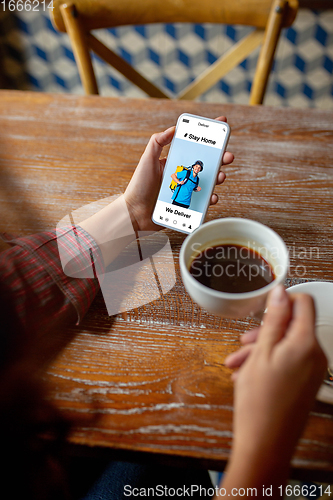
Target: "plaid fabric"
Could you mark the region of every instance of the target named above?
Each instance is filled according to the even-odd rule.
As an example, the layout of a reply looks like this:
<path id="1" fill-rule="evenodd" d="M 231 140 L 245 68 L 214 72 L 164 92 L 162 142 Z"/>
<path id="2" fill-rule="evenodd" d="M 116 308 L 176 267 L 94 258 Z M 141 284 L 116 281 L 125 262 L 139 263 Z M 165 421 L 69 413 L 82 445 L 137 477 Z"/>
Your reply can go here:
<path id="1" fill-rule="evenodd" d="M 89 234 L 78 226 L 64 228 L 25 237 L 15 238 L 3 232 L 2 238 L 13 247 L 0 254 L 0 274 L 4 292 L 11 295 L 16 314 L 23 326 L 31 328 L 41 329 L 51 321 L 73 317 L 73 307 L 79 324 L 92 302 L 99 288 L 99 283 L 96 276 L 103 273 L 104 263 L 99 248 Z M 60 257 L 59 252 L 67 256 L 68 268 L 70 272 L 65 274 Z M 77 278 L 72 275 L 79 274 L 83 269 L 86 273 L 90 271 L 91 278 Z"/>

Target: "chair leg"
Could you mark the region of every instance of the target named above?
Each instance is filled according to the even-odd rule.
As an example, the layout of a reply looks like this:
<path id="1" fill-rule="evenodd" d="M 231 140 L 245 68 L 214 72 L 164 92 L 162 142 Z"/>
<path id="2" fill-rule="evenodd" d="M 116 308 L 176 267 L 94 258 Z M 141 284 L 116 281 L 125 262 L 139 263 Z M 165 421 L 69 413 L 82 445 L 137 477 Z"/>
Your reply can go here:
<path id="1" fill-rule="evenodd" d="M 252 51 L 262 43 L 265 30 L 258 28 L 256 30 L 243 38 L 235 45 L 223 55 L 213 64 L 209 67 L 182 91 L 177 97 L 177 99 L 184 100 L 192 100 L 208 90 L 236 66 L 242 62 Z"/>
<path id="2" fill-rule="evenodd" d="M 262 104 L 267 86 L 268 80 L 281 30 L 284 15 L 287 5 L 287 0 L 275 0 L 271 9 L 265 32 L 265 34 L 262 48 L 258 59 L 255 76 L 253 81 L 252 86 L 249 104 L 251 105 Z"/>
<path id="3" fill-rule="evenodd" d="M 151 97 L 162 98 L 170 98 L 168 95 L 151 82 L 146 79 L 122 58 L 107 47 L 89 32 L 87 37 L 87 41 L 91 50 L 97 54 L 102 59 L 123 75 L 130 81 L 145 92 Z"/>
<path id="4" fill-rule="evenodd" d="M 82 84 L 86 94 L 98 94 L 98 88 L 93 68 L 85 33 L 80 22 L 77 12 L 74 4 L 62 4 L 60 7 L 61 13 L 63 18 L 67 33 L 71 41 L 75 59 L 77 64 Z"/>

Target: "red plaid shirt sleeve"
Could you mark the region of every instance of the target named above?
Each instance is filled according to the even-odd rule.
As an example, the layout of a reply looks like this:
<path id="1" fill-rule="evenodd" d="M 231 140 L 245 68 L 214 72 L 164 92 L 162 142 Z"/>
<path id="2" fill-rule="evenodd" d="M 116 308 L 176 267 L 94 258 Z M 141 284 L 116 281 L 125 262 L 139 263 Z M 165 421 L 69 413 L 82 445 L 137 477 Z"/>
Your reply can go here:
<path id="1" fill-rule="evenodd" d="M 101 253 L 97 245 L 90 235 L 78 226 L 64 228 L 20 238 L 14 238 L 2 233 L 2 238 L 12 247 L 0 254 L 0 274 L 4 291 L 10 295 L 15 312 L 23 327 L 41 329 L 52 321 L 60 319 L 73 318 L 73 312 L 76 313 L 77 325 L 89 308 L 99 288 L 98 275 L 102 275 L 104 266 Z M 64 258 L 67 264 L 64 269 Z"/>

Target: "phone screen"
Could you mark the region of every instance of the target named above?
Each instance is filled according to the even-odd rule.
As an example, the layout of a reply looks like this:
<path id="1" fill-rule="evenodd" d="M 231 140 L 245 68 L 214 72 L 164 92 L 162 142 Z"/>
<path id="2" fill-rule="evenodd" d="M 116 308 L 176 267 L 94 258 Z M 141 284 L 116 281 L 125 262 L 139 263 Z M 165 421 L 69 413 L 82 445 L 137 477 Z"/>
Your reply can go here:
<path id="1" fill-rule="evenodd" d="M 152 218 L 155 223 L 186 233 L 191 233 L 203 222 L 209 205 L 211 195 L 216 182 L 216 178 L 229 137 L 229 128 L 226 123 L 188 114 L 183 114 L 178 119 L 174 138 L 171 145 L 166 164 L 162 183 Z"/>

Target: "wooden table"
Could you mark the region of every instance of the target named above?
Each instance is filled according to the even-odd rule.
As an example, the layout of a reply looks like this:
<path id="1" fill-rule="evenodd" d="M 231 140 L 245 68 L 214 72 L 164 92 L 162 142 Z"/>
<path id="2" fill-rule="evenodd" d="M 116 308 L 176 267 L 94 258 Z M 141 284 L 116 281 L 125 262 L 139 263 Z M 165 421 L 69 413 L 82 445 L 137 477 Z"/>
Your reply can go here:
<path id="1" fill-rule="evenodd" d="M 124 191 L 151 134 L 174 124 L 179 114 L 185 111 L 210 117 L 226 114 L 232 130 L 229 148 L 235 155 L 234 164 L 225 167 L 227 181 L 217 189 L 221 201 L 209 210 L 208 220 L 228 216 L 247 217 L 268 225 L 282 236 L 291 250 L 291 267 L 287 285 L 309 280 L 333 280 L 333 113 L 324 111 L 174 102 L 155 100 L 118 99 L 0 91 L 0 179 L 1 229 L 23 235 L 52 228 L 69 212 L 88 203 Z M 159 300 L 123 315 L 108 317 L 102 296 L 98 295 L 91 309 L 79 327 L 58 334 L 65 338 L 74 337 L 61 353 L 48 371 L 52 399 L 68 416 L 90 417 L 72 431 L 70 442 L 79 452 L 124 458 L 163 460 L 222 470 L 229 456 L 232 439 L 233 389 L 229 371 L 223 365 L 224 357 L 238 347 L 240 335 L 251 326 L 251 320 L 228 321 L 208 314 L 193 304 L 184 289 L 179 275 L 178 254 L 185 235 L 167 230 L 176 262 L 177 283 L 171 291 Z M 293 458 L 293 476 L 329 481 L 333 473 L 333 407 L 317 402 Z"/>

